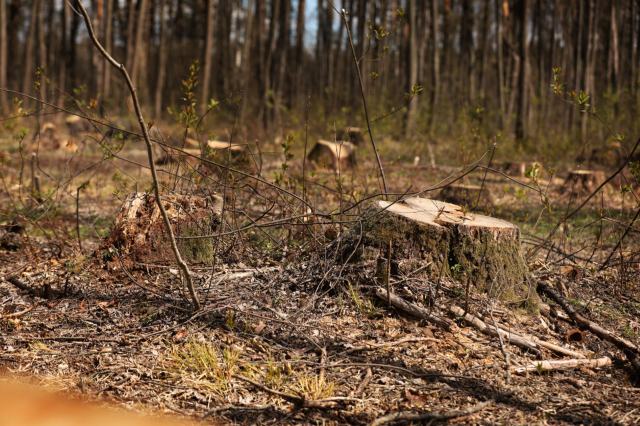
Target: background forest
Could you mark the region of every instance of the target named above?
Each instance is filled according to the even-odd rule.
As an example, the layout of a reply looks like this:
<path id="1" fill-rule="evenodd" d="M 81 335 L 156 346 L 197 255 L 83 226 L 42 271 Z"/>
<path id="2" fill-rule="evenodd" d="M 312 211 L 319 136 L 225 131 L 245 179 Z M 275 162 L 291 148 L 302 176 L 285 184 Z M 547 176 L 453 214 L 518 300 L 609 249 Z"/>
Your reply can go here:
<path id="1" fill-rule="evenodd" d="M 562 153 L 584 158 L 585 152 L 603 145 L 616 128 L 617 137 L 634 130 L 638 99 L 640 32 L 640 6 L 637 1 L 467 0 L 422 1 L 418 0 L 313 0 L 245 0 L 92 0 L 90 9 L 100 41 L 129 69 L 146 110 L 158 121 L 181 106 L 186 91 L 191 91 L 201 113 L 213 98 L 221 109 L 206 120 L 230 124 L 236 121 L 253 133 L 300 125 L 307 115 L 309 124 L 318 132 L 327 132 L 342 124 L 362 125 L 361 102 L 348 35 L 339 11 L 344 8 L 376 129 L 395 137 L 406 136 L 418 142 L 454 139 L 485 145 L 490 137 L 510 141 L 507 145 L 551 159 Z M 125 86 L 93 50 L 80 18 L 65 1 L 5 0 L 0 3 L 0 86 L 38 96 L 44 100 L 78 108 L 78 102 L 100 115 L 124 114 Z M 11 111 L 14 93 L 0 92 L 0 108 Z M 191 64 L 197 66 L 193 87 L 184 88 Z M 592 120 L 580 110 L 595 111 L 599 120 Z"/>

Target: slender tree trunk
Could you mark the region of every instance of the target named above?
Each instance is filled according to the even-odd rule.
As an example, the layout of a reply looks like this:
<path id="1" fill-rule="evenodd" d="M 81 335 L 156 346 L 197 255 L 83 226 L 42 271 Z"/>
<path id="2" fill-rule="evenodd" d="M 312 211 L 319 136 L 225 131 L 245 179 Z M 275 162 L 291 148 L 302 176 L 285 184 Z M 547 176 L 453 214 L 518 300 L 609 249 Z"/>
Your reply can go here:
<path id="1" fill-rule="evenodd" d="M 410 39 L 409 44 L 409 65 L 408 70 L 409 74 L 408 79 L 408 93 L 412 93 L 412 88 L 417 84 L 418 72 L 418 37 L 417 32 L 418 28 L 417 21 L 418 10 L 417 9 L 416 0 L 409 0 Z M 405 127 L 405 136 L 410 137 L 414 130 L 416 116 L 417 112 L 418 100 L 416 95 L 410 102 L 407 108 Z"/>
<path id="2" fill-rule="evenodd" d="M 502 0 L 495 0 L 496 28 L 496 45 L 497 65 L 496 69 L 497 73 L 497 87 L 498 103 L 499 112 L 498 110 L 499 128 L 504 129 L 505 100 L 504 85 L 504 66 L 503 43 L 504 43 L 503 36 L 503 25 Z"/>
<path id="3" fill-rule="evenodd" d="M 439 27 L 438 0 L 431 0 L 431 11 L 432 45 L 431 54 L 432 52 L 431 65 L 431 84 L 428 129 L 431 134 L 433 130 L 433 125 L 436 117 L 437 107 L 439 97 L 440 83 L 440 66 Z"/>
<path id="4" fill-rule="evenodd" d="M 7 0 L 0 0 L 0 89 L 8 88 L 7 83 L 7 8 L 6 6 Z M 9 109 L 6 92 L 0 90 L 0 110 L 5 112 Z"/>
<path id="5" fill-rule="evenodd" d="M 528 0 L 520 0 L 519 7 L 519 20 L 520 24 L 519 35 L 519 44 L 520 70 L 518 80 L 518 99 L 516 115 L 516 123 L 515 132 L 516 138 L 521 144 L 527 137 L 527 103 L 528 99 L 527 92 L 529 84 L 528 83 Z"/>
<path id="6" fill-rule="evenodd" d="M 304 92 L 303 88 L 304 64 L 304 45 L 305 23 L 305 10 L 306 4 L 305 0 L 298 0 L 297 8 L 296 33 L 296 45 L 295 62 L 297 63 L 294 87 L 295 87 L 294 93 L 296 97 L 296 105 L 299 107 L 304 104 Z M 288 105 L 292 107 L 292 102 Z"/>
<path id="7" fill-rule="evenodd" d="M 159 36 L 158 59 L 158 63 L 156 85 L 154 101 L 154 115 L 156 119 L 160 119 L 162 115 L 163 98 L 163 94 L 166 77 L 167 57 L 168 50 L 167 41 L 167 35 L 168 29 L 166 24 L 167 2 L 169 0 L 160 0 L 159 13 Z"/>
<path id="8" fill-rule="evenodd" d="M 136 0 L 127 0 L 126 7 L 127 5 L 126 20 L 126 36 L 124 41 L 125 45 L 126 53 L 126 60 L 125 65 L 127 69 L 132 70 L 133 66 L 135 49 L 135 27 L 136 5 Z"/>
<path id="9" fill-rule="evenodd" d="M 104 37 L 105 49 L 109 52 L 113 50 L 113 4 L 114 0 L 105 0 Z M 103 102 L 109 99 L 111 87 L 111 68 L 106 61 L 102 61 L 102 78 L 101 76 Z"/>
<path id="10" fill-rule="evenodd" d="M 148 84 L 140 84 L 140 75 L 143 74 L 146 69 L 146 56 L 144 52 L 144 37 L 145 33 L 147 13 L 149 6 L 148 0 L 140 0 L 135 33 L 135 45 L 134 50 L 131 76 L 134 83 L 138 88 L 142 99 L 148 98 L 148 96 L 144 96 L 148 91 Z"/>
<path id="11" fill-rule="evenodd" d="M 37 17 L 40 9 L 41 0 L 34 0 L 33 8 L 31 9 L 30 16 L 31 14 L 27 37 L 25 41 L 24 60 L 24 77 L 22 91 L 25 93 L 32 93 L 34 69 L 33 65 L 34 53 L 34 39 L 36 36 Z"/>
<path id="12" fill-rule="evenodd" d="M 45 42 L 45 27 L 44 22 L 45 6 L 42 0 L 39 0 L 37 11 L 37 22 L 38 44 L 38 48 L 39 90 L 40 99 L 43 101 L 47 101 L 47 76 L 48 72 L 47 65 L 47 45 Z"/>
<path id="13" fill-rule="evenodd" d="M 202 88 L 200 100 L 200 114 L 204 114 L 206 110 L 208 101 L 210 94 L 210 88 L 213 58 L 214 16 L 214 0 L 207 0 L 206 28 L 205 45 L 203 56 L 203 65 Z"/>
<path id="14" fill-rule="evenodd" d="M 244 38 L 245 42 L 243 46 L 242 71 L 243 76 L 242 79 L 244 87 L 240 117 L 240 122 L 244 123 L 248 114 L 249 104 L 255 79 L 252 71 L 257 67 L 253 64 L 257 60 L 259 61 L 260 55 L 251 54 L 259 49 L 255 45 L 256 38 L 254 35 L 256 30 L 254 20 L 254 10 L 258 10 L 255 4 L 258 0 L 250 0 L 247 7 Z"/>

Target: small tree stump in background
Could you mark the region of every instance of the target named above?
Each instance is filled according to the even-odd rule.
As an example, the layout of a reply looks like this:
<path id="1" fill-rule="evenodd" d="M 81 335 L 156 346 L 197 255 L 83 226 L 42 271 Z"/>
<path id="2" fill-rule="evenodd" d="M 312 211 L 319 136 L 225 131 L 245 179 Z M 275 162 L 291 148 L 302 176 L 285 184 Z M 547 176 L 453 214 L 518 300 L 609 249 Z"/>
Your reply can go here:
<path id="1" fill-rule="evenodd" d="M 336 136 L 337 141 L 343 141 L 349 142 L 356 146 L 358 146 L 362 144 L 364 140 L 363 133 L 362 129 L 358 127 L 346 127 L 339 131 Z"/>
<path id="2" fill-rule="evenodd" d="M 219 164 L 226 165 L 230 167 L 253 173 L 256 168 L 256 164 L 246 144 L 233 143 L 226 141 L 208 140 L 206 145 L 208 150 L 207 157 Z M 217 174 L 223 173 L 225 168 L 208 165 L 208 168 L 214 168 Z"/>
<path id="3" fill-rule="evenodd" d="M 65 124 L 70 135 L 74 137 L 77 137 L 84 133 L 91 132 L 95 130 L 90 121 L 75 115 L 69 115 L 65 120 Z"/>
<path id="4" fill-rule="evenodd" d="M 128 261 L 147 263 L 170 263 L 174 261 L 174 255 L 154 196 L 146 193 L 132 193 L 126 199 L 117 215 L 113 229 L 107 241 L 109 247 L 114 247 L 123 258 Z M 177 238 L 179 248 L 186 261 L 193 263 L 210 263 L 215 256 L 213 239 L 179 239 L 184 236 L 210 235 L 215 232 L 220 222 L 223 204 L 221 197 L 203 197 L 192 195 L 171 194 L 162 196 L 162 200 Z"/>
<path id="5" fill-rule="evenodd" d="M 569 172 L 564 184 L 564 192 L 573 195 L 584 195 L 589 194 L 595 190 L 605 179 L 604 171 L 588 170 L 573 170 Z"/>
<path id="6" fill-rule="evenodd" d="M 471 207 L 486 210 L 491 209 L 494 205 L 494 200 L 486 185 L 484 186 L 468 184 L 451 184 L 442 189 L 439 195 L 439 199 L 446 202 L 455 204 L 469 208 Z"/>
<path id="7" fill-rule="evenodd" d="M 535 289 L 530 289 L 527 280 L 528 269 L 521 252 L 518 227 L 504 220 L 472 213 L 466 213 L 457 205 L 424 198 L 412 197 L 400 202 L 377 201 L 366 211 L 361 241 L 367 246 L 376 248 L 376 253 L 392 244 L 392 258 L 402 262 L 409 262 L 412 268 L 427 265 L 425 269 L 436 280 L 443 272 L 460 282 L 509 302 L 527 302 L 535 306 L 538 300 Z"/>
<path id="8" fill-rule="evenodd" d="M 353 168 L 356 164 L 355 153 L 355 145 L 349 142 L 335 142 L 319 139 L 317 143 L 307 155 L 309 161 L 319 167 L 337 170 L 345 170 Z"/>

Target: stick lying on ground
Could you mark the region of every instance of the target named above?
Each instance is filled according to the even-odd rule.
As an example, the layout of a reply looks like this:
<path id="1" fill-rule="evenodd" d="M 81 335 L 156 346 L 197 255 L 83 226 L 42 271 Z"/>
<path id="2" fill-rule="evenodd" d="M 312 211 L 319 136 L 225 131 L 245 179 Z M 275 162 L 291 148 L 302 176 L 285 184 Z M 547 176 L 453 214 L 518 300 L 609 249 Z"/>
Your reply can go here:
<path id="1" fill-rule="evenodd" d="M 553 289 L 540 281 L 537 286 L 538 293 L 546 295 L 560 305 L 567 314 L 581 329 L 590 331 L 600 338 L 613 344 L 622 351 L 633 366 L 637 373 L 640 374 L 640 348 L 633 343 L 621 337 L 593 322 L 574 310 L 574 309 L 564 298 Z"/>
<path id="2" fill-rule="evenodd" d="M 415 422 L 420 421 L 425 422 L 444 421 L 470 415 L 478 412 L 492 404 L 489 400 L 461 410 L 456 410 L 440 413 L 418 413 L 410 411 L 404 411 L 390 414 L 377 418 L 369 426 L 379 426 L 394 422 L 405 421 L 410 421 Z"/>
<path id="3" fill-rule="evenodd" d="M 531 364 L 524 366 L 511 368 L 517 374 L 523 374 L 527 372 L 541 372 L 557 370 L 567 370 L 581 367 L 594 368 L 598 368 L 612 365 L 611 359 L 607 357 L 601 357 L 603 358 L 591 359 L 581 359 L 559 360 L 544 360 L 536 361 Z"/>
<path id="4" fill-rule="evenodd" d="M 430 313 L 427 309 L 411 303 L 392 293 L 382 288 L 375 288 L 375 295 L 383 301 L 388 302 L 397 309 L 417 318 L 423 319 L 439 326 L 448 331 L 452 331 L 454 324 L 450 321 L 444 318 L 441 318 Z"/>
<path id="5" fill-rule="evenodd" d="M 479 318 L 469 313 L 465 313 L 463 309 L 454 305 L 449 308 L 452 313 L 463 318 L 467 322 L 482 332 L 492 336 L 498 336 L 498 333 L 509 342 L 524 349 L 529 350 L 539 355 L 541 347 L 545 348 L 557 353 L 581 359 L 586 358 L 583 354 L 549 342 L 544 341 L 532 336 L 524 336 L 511 332 L 505 330 L 499 327 L 495 327 L 487 324 Z"/>

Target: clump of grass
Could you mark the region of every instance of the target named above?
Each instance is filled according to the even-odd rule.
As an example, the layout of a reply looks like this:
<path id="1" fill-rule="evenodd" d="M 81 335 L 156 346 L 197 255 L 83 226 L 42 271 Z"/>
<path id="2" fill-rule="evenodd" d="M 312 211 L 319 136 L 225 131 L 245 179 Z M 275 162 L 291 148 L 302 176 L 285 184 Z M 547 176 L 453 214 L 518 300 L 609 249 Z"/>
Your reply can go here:
<path id="1" fill-rule="evenodd" d="M 334 396 L 335 387 L 334 383 L 326 379 L 324 375 L 309 375 L 302 373 L 297 376 L 296 382 L 292 387 L 292 391 L 306 400 L 318 400 L 328 398 Z"/>
<path id="2" fill-rule="evenodd" d="M 171 348 L 169 357 L 175 368 L 182 373 L 186 372 L 194 374 L 197 380 L 204 380 L 206 386 L 215 393 L 222 395 L 230 390 L 230 382 L 233 375 L 239 368 L 240 352 L 232 348 L 226 348 L 221 351 L 215 346 L 209 343 L 191 340 L 182 345 L 176 345 Z"/>
<path id="3" fill-rule="evenodd" d="M 375 317 L 379 315 L 379 311 L 374 304 L 369 298 L 363 297 L 358 289 L 349 283 L 348 290 L 348 294 L 356 308 L 360 313 L 365 315 L 369 317 Z"/>

